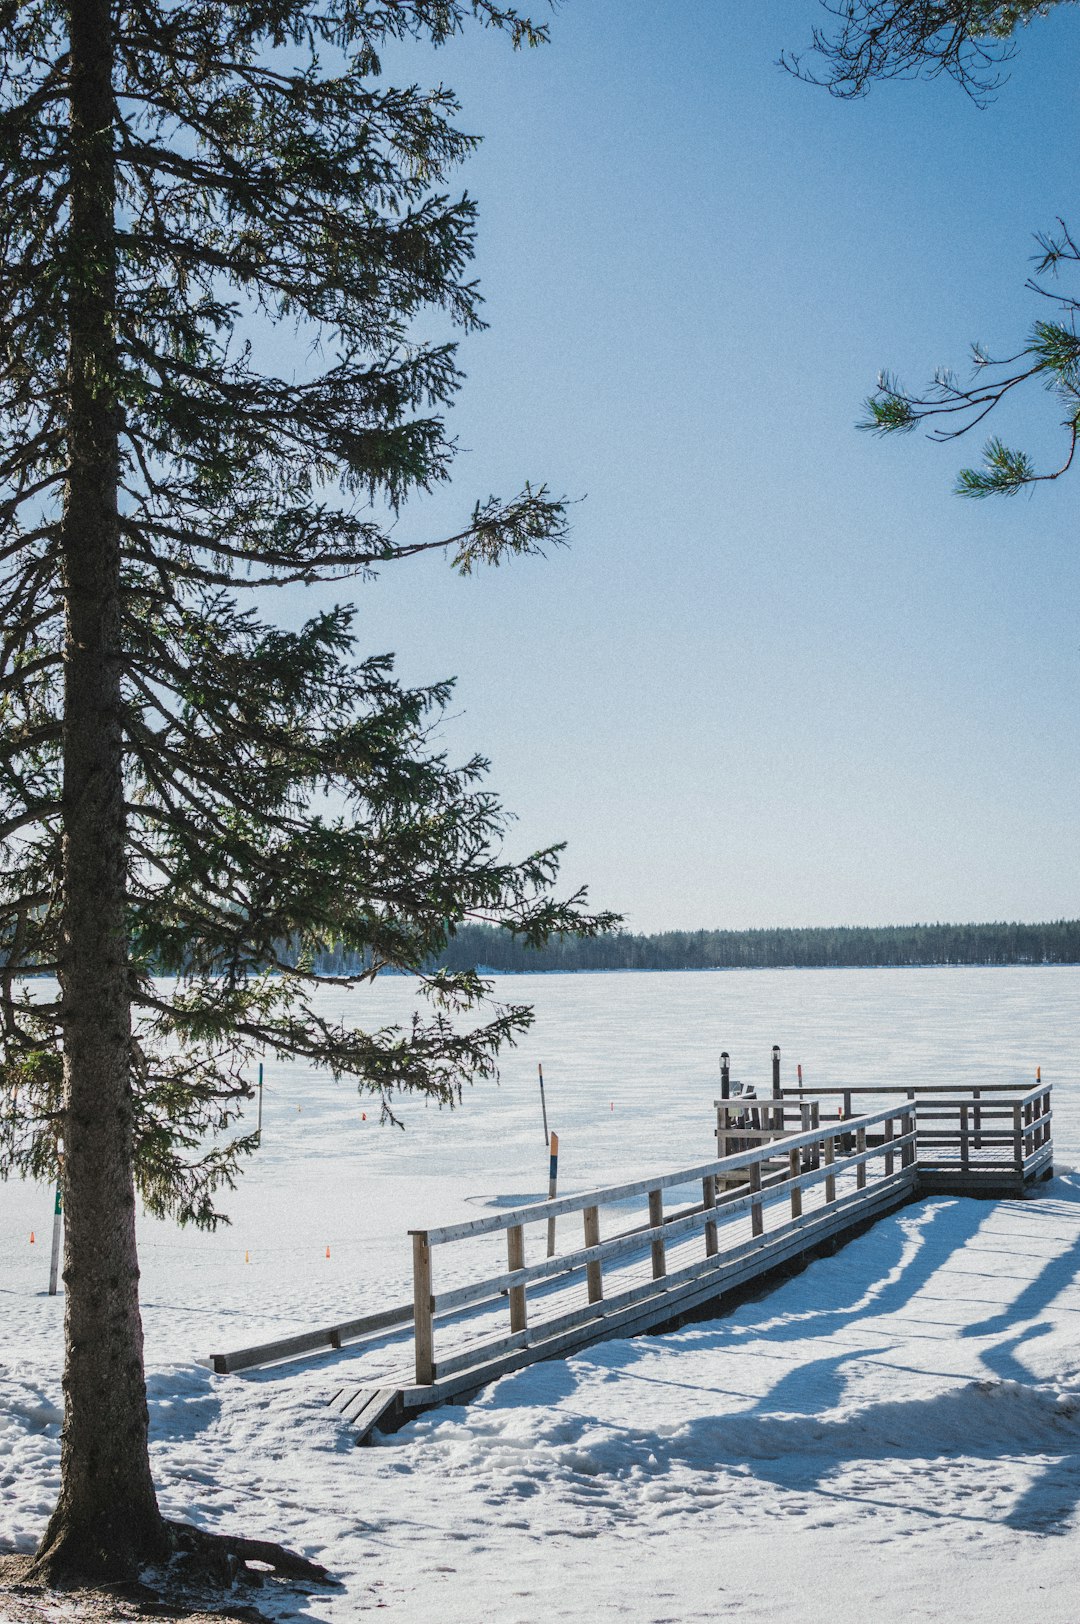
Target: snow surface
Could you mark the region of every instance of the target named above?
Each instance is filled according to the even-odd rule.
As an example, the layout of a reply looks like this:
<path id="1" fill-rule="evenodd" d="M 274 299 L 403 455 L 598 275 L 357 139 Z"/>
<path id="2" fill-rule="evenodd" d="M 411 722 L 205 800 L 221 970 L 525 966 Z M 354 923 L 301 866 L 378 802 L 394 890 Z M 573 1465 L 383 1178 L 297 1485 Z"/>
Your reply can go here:
<path id="1" fill-rule="evenodd" d="M 327 1564 L 343 1588 L 258 1603 L 282 1616 L 339 1622 L 376 1610 L 389 1619 L 461 1624 L 616 1618 L 642 1624 L 722 1618 L 864 1624 L 876 1620 L 1074 1624 L 1080 1619 L 1080 1092 L 1078 1073 L 1080 968 L 499 977 L 498 996 L 537 1005 L 535 1031 L 507 1061 L 500 1089 L 478 1088 L 455 1114 L 409 1105 L 405 1134 L 384 1127 L 349 1087 L 282 1065 L 267 1071 L 263 1147 L 231 1203 L 232 1226 L 207 1237 L 143 1218 L 140 1232 L 154 1468 L 166 1514 L 282 1540 Z M 362 1367 L 356 1351 L 244 1376 L 215 1377 L 195 1359 L 410 1299 L 408 1227 L 435 1225 L 547 1192 L 535 1061 L 544 1061 L 550 1122 L 561 1134 L 560 1194 L 709 1159 L 719 1049 L 731 1050 L 734 1075 L 767 1085 L 771 1042 L 783 1045 L 786 1082 L 801 1059 L 807 1083 L 1033 1081 L 1036 1064 L 1055 1088 L 1055 1180 L 1028 1203 L 931 1199 L 908 1208 L 758 1301 L 674 1334 L 602 1343 L 569 1361 L 536 1366 L 503 1379 L 471 1406 L 433 1412 L 371 1449 L 358 1450 L 325 1400 Z M 14 1183 L 0 1191 L 0 1548 L 32 1549 L 58 1490 L 62 1297 L 46 1296 L 52 1193 Z M 414 997 L 407 981 L 385 978 L 355 1002 L 369 1024 L 406 1019 Z"/>

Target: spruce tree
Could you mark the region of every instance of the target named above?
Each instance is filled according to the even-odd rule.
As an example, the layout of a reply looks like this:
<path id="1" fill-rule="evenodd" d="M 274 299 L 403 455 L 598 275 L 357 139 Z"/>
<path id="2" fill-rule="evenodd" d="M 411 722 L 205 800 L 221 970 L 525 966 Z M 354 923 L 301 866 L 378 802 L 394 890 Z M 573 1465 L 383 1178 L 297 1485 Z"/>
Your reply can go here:
<path id="1" fill-rule="evenodd" d="M 53 1177 L 62 1144 L 66 1337 L 61 1495 L 38 1554 L 45 1575 L 122 1576 L 175 1548 L 178 1534 L 161 1520 L 150 1475 L 135 1232 L 136 1197 L 151 1211 L 210 1226 L 251 1142 L 239 1122 L 256 1054 L 294 1054 L 359 1083 L 392 1115 L 401 1090 L 452 1103 L 530 1020 L 521 1006 L 478 1009 L 486 989 L 475 972 L 432 969 L 460 921 L 495 921 L 528 942 L 612 923 L 552 894 L 558 847 L 512 862 L 500 855 L 505 818 L 476 758 L 455 767 L 429 741 L 450 686 L 402 687 L 388 657 L 357 653 L 347 607 L 318 612 L 293 631 L 265 618 L 268 590 L 368 574 L 437 545 L 464 571 L 561 540 L 565 508 L 542 487 L 479 503 L 456 536 L 407 546 L 394 540 L 393 513 L 447 476 L 453 449 L 440 415 L 460 382 L 453 343 L 418 339 L 417 318 L 437 313 L 464 331 L 479 326 L 478 293 L 469 277 L 474 205 L 441 189 L 473 142 L 456 127 L 452 93 L 386 83 L 378 53 L 408 40 L 437 45 L 473 18 L 531 46 L 545 31 L 496 0 L 274 0 L 253 4 L 32 0 L 0 8 L 0 222 L 0 496 L 3 638 L 0 662 L 1 1171 Z M 326 1018 L 312 1002 L 320 953 L 358 954 L 362 980 L 390 965 L 422 975 L 432 1006 L 407 1029 L 365 1032 Z M 314 359 L 299 380 L 273 364 L 271 323 L 298 328 Z M 36 971 L 58 978 L 55 1001 L 25 978 Z"/>
<path id="2" fill-rule="evenodd" d="M 1059 479 L 1073 467 L 1080 435 L 1080 338 L 1076 331 L 1080 294 L 1061 288 L 1056 279 L 1061 270 L 1080 265 L 1080 246 L 1062 218 L 1051 230 L 1037 234 L 1037 271 L 1026 287 L 1042 297 L 1051 315 L 1032 324 L 1028 333 L 1008 354 L 997 358 L 978 343 L 971 345 L 969 374 L 964 378 L 948 367 L 937 370 L 924 390 L 910 391 L 888 371 L 881 372 L 860 427 L 880 434 L 905 433 L 931 421 L 930 438 L 949 443 L 980 427 L 1002 401 L 1032 387 L 1049 392 L 1063 413 L 1064 447 L 1058 462 L 1041 470 L 1028 453 L 992 436 L 984 445 L 982 466 L 961 468 L 955 490 L 962 496 L 1014 495 L 1024 488 Z M 1003 84 L 1020 28 L 1075 0 L 821 0 L 830 17 L 829 26 L 815 30 L 810 52 L 785 57 L 784 64 L 800 78 L 825 87 L 841 100 L 864 96 L 876 81 L 948 75 L 979 105 L 985 105 Z"/>

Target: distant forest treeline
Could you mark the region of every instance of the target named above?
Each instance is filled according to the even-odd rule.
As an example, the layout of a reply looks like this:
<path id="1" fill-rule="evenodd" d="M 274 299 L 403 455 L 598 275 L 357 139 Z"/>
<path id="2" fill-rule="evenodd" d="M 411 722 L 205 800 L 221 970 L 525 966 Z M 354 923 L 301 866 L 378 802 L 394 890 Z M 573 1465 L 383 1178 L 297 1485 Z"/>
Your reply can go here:
<path id="1" fill-rule="evenodd" d="M 671 931 L 652 936 L 614 933 L 591 940 L 560 937 L 539 950 L 522 945 L 504 931 L 484 925 L 460 926 L 441 961 L 453 970 L 476 965 L 500 972 L 735 969 L 783 967 L 885 967 L 955 965 L 1063 964 L 1080 962 L 1080 920 L 1063 920 L 1039 924 L 1002 923 L 961 925 L 946 924 L 875 927 L 824 927 L 783 929 Z M 329 952 L 321 957 L 318 968 L 331 973 L 348 973 L 360 967 L 353 954 Z"/>

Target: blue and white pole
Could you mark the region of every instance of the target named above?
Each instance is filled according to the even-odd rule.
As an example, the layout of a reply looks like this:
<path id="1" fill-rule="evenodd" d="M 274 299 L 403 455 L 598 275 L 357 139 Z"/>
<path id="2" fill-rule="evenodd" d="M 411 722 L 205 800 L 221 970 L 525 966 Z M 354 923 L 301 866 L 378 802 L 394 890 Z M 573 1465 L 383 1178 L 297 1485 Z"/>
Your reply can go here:
<path id="1" fill-rule="evenodd" d="M 559 1140 L 557 1134 L 553 1131 L 550 1136 L 549 1184 L 548 1199 L 555 1200 L 557 1187 L 558 1159 Z M 553 1256 L 555 1251 L 555 1217 L 551 1216 L 548 1221 L 547 1242 L 547 1257 Z"/>

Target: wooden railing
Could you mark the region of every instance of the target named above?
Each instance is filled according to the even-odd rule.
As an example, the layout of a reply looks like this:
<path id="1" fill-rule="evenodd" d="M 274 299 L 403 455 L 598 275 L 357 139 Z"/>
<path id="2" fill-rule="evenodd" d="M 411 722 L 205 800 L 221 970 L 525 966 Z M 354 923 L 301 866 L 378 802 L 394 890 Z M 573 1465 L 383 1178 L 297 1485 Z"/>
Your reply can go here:
<path id="1" fill-rule="evenodd" d="M 842 1099 L 842 1121 L 852 1116 L 853 1100 L 874 1101 L 894 1095 L 915 1112 L 917 1123 L 917 1160 L 920 1171 L 1008 1171 L 1029 1180 L 1041 1165 L 1052 1160 L 1052 1086 L 1041 1082 L 1026 1093 L 1018 1093 L 1015 1084 L 986 1084 L 962 1094 L 948 1084 L 914 1088 L 900 1084 L 858 1088 L 784 1089 L 781 1100 L 803 1117 L 812 1091 L 814 1101 Z M 780 1123 L 784 1120 L 784 1104 L 777 1100 L 760 1101 Z M 742 1102 L 727 1102 L 729 1111 Z"/>
<path id="2" fill-rule="evenodd" d="M 1037 1162 L 1050 1160 L 1052 1131 L 1051 1089 L 1043 1084 L 1022 1097 L 992 1097 L 987 1102 L 978 1095 L 963 1097 L 935 1097 L 918 1104 L 918 1157 L 921 1170 L 950 1169 L 993 1171 L 1005 1167 L 1026 1179 L 1032 1176 Z"/>
<path id="3" fill-rule="evenodd" d="M 677 1313 L 679 1285 L 694 1283 L 755 1251 L 764 1253 L 804 1231 L 837 1227 L 833 1221 L 842 1212 L 856 1223 L 859 1206 L 876 1206 L 900 1186 L 914 1188 L 916 1124 L 910 1108 L 893 1106 L 849 1120 L 825 1123 L 777 1141 L 771 1130 L 761 1143 L 698 1166 L 433 1229 L 413 1231 L 415 1367 L 417 1385 L 424 1385 L 577 1329 L 586 1341 L 590 1324 L 663 1292 Z M 435 1317 L 498 1297 L 504 1293 L 508 1328 L 447 1357 L 435 1357 Z M 507 1269 L 442 1291 L 435 1290 L 434 1259 L 440 1250 L 505 1232 Z M 580 1213 L 583 1245 L 527 1264 L 526 1235 L 534 1227 Z M 641 1199 L 646 1205 L 645 1220 L 601 1240 L 601 1209 Z M 701 1202 L 665 1214 L 665 1192 L 700 1182 Z M 585 1286 L 585 1301 L 561 1312 L 556 1288 L 576 1279 Z M 670 1250 L 701 1236 L 702 1254 L 671 1261 Z M 784 1221 L 767 1227 L 766 1214 L 785 1205 Z M 816 1204 L 804 1212 L 804 1195 L 813 1192 Z M 749 1216 L 749 1235 L 734 1221 Z M 610 1280 L 615 1267 L 624 1280 Z M 738 1178 L 740 1188 L 724 1188 Z"/>
<path id="4" fill-rule="evenodd" d="M 922 1188 L 967 1193 L 1017 1193 L 1052 1171 L 1052 1088 L 1042 1084 L 1021 1095 L 1009 1084 L 986 1084 L 964 1096 L 947 1086 L 787 1089 L 775 1096 L 717 1100 L 718 1158 L 704 1165 L 434 1229 L 413 1231 L 414 1302 L 365 1317 L 207 1358 L 214 1371 L 238 1371 L 365 1342 L 414 1334 L 417 1384 L 427 1385 L 488 1360 L 561 1337 L 567 1352 L 578 1329 L 581 1343 L 612 1330 L 642 1328 L 635 1305 L 664 1295 L 678 1313 L 678 1301 L 703 1300 L 815 1244 L 823 1229 L 834 1235 L 859 1222 L 863 1205 L 871 1216 Z M 433 1259 L 441 1250 L 501 1233 L 506 1233 L 506 1269 L 495 1272 L 459 1251 L 447 1290 L 433 1289 Z M 548 1226 L 580 1212 L 582 1246 L 527 1264 L 525 1239 L 533 1226 Z M 601 1239 L 602 1208 L 644 1200 L 642 1220 Z M 700 1181 L 701 1201 L 666 1212 L 670 1191 Z M 854 1098 L 894 1103 L 853 1115 Z M 436 1359 L 435 1336 L 454 1341 L 446 1355 Z M 491 1334 L 509 1314 L 508 1334 Z M 786 1203 L 790 1211 L 778 1225 L 776 1209 Z"/>

